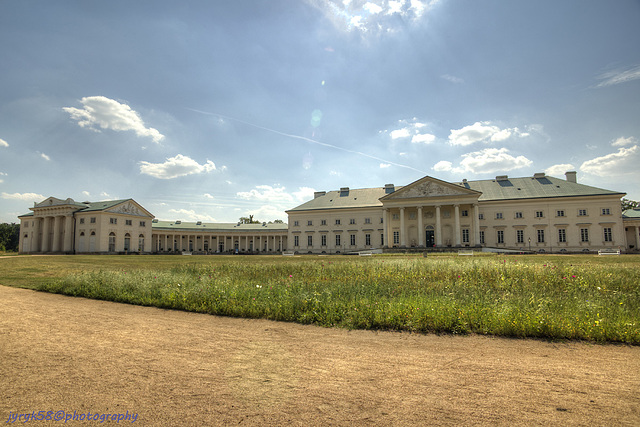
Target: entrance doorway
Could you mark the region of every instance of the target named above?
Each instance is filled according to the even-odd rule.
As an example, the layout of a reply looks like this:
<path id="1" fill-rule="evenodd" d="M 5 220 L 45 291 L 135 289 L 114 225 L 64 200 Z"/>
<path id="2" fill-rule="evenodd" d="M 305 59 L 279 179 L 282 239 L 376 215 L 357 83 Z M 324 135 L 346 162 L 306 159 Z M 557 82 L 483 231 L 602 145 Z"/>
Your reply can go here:
<path id="1" fill-rule="evenodd" d="M 425 241 L 426 247 L 433 247 L 435 243 L 434 230 L 432 229 L 427 229 L 426 232 L 426 237 Z"/>

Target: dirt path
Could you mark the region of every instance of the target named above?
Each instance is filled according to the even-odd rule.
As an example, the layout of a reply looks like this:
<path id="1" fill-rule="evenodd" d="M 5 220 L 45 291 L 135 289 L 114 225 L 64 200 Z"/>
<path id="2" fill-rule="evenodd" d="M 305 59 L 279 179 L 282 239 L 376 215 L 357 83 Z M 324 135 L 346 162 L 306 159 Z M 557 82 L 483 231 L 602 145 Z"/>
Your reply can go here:
<path id="1" fill-rule="evenodd" d="M 61 296 L 0 286 L 0 423 L 7 423 L 10 414 L 63 410 L 72 413 L 137 413 L 139 425 L 443 425 L 497 424 L 608 425 L 640 425 L 640 347 L 500 339 L 477 336 L 461 337 L 337 330 L 260 320 L 234 319 Z M 27 425 L 61 425 L 65 422 L 35 422 Z"/>

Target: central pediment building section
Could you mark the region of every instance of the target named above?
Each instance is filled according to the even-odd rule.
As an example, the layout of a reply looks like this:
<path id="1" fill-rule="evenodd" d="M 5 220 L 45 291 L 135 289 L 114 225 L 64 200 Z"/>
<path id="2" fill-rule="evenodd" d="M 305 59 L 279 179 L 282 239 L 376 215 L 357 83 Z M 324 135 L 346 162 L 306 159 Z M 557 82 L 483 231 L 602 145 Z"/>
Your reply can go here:
<path id="1" fill-rule="evenodd" d="M 449 201 L 461 203 L 477 203 L 478 199 L 483 193 L 473 190 L 428 176 L 423 178 L 408 185 L 381 198 L 380 201 L 385 205 L 396 206 L 400 204 L 407 203 L 423 202 L 436 204 Z"/>

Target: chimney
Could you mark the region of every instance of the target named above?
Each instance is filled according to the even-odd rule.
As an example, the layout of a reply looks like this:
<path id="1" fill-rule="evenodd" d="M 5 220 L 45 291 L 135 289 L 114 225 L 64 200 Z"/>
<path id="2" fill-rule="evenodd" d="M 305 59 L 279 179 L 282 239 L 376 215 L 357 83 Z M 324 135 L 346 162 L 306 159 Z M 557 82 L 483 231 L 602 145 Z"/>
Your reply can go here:
<path id="1" fill-rule="evenodd" d="M 546 176 L 544 172 L 540 172 L 542 173 L 534 173 L 534 174 L 533 178 L 536 179 L 546 178 L 544 177 Z"/>
<path id="2" fill-rule="evenodd" d="M 500 176 L 496 176 L 496 181 L 507 181 L 508 179 L 508 175 L 498 175 Z"/>
<path id="3" fill-rule="evenodd" d="M 566 181 L 569 182 L 577 183 L 577 172 L 575 171 L 569 171 L 565 173 Z"/>
<path id="4" fill-rule="evenodd" d="M 385 184 L 385 194 L 389 194 L 394 192 L 395 190 L 394 184 Z"/>
<path id="5" fill-rule="evenodd" d="M 318 192 L 314 192 L 314 199 L 322 196 L 326 195 L 326 191 L 316 191 Z"/>

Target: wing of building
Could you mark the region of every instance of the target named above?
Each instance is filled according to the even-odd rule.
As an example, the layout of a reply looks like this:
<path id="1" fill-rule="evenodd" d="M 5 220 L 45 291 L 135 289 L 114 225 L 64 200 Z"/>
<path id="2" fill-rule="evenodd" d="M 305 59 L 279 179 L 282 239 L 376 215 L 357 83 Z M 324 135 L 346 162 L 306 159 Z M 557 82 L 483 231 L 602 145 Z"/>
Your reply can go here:
<path id="1" fill-rule="evenodd" d="M 278 253 L 286 250 L 301 253 L 341 253 L 377 249 L 412 248 L 416 249 L 482 247 L 504 250 L 529 250 L 539 252 L 576 252 L 615 249 L 638 251 L 640 247 L 640 209 L 631 209 L 622 213 L 620 199 L 626 194 L 577 183 L 575 172 L 567 172 L 565 180 L 539 173 L 531 177 L 511 178 L 505 175 L 488 180 L 448 182 L 427 176 L 400 188 L 388 183 L 383 187 L 316 192 L 313 199 L 288 211 L 288 224 L 268 223 L 257 224 L 160 221 L 132 199 L 82 203 L 50 197 L 32 208 L 31 213 L 21 216 L 20 253 Z"/>
<path id="2" fill-rule="evenodd" d="M 620 200 L 626 194 L 576 183 L 576 172 L 568 172 L 564 180 L 540 173 L 530 177 L 511 178 L 505 175 L 493 179 L 450 183 L 428 176 L 400 188 L 388 183 L 383 187 L 359 189 L 342 188 L 338 191 L 316 192 L 314 199 L 288 211 L 289 221 L 289 249 L 304 253 L 340 253 L 381 248 L 432 248 L 487 247 L 499 249 L 529 250 L 541 252 L 569 252 L 594 251 L 605 248 L 618 249 L 638 249 L 638 227 L 624 226 Z"/>

